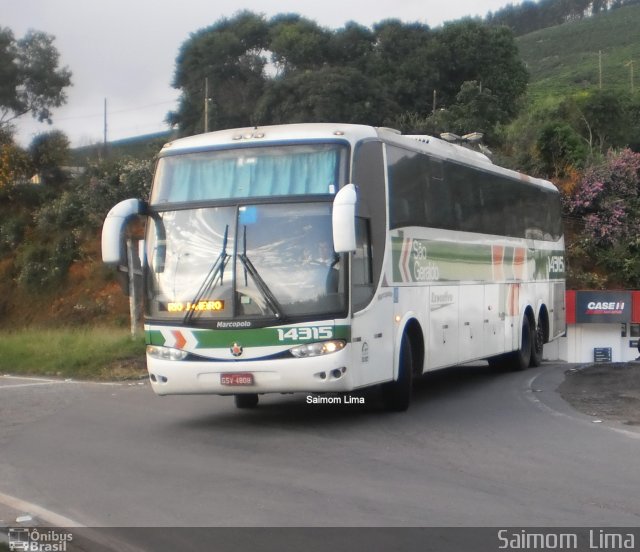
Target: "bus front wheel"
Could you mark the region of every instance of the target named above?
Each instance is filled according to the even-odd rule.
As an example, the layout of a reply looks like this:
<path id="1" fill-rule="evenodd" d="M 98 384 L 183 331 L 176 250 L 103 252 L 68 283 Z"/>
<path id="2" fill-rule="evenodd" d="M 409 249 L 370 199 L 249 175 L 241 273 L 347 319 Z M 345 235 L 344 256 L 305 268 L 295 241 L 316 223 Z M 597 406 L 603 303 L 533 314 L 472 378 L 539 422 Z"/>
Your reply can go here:
<path id="1" fill-rule="evenodd" d="M 410 339 L 405 333 L 401 341 L 399 361 L 399 371 L 397 380 L 384 384 L 382 390 L 385 408 L 390 411 L 401 412 L 406 411 L 409 407 L 411 399 L 413 375 L 413 358 Z"/>

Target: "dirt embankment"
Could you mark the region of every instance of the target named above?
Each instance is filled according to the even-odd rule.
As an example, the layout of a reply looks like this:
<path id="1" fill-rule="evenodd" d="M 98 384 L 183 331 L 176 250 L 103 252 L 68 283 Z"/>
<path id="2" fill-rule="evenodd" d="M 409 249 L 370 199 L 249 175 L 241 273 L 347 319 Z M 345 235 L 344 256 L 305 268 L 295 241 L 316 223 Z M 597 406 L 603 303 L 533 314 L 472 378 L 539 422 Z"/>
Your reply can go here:
<path id="1" fill-rule="evenodd" d="M 640 362 L 630 362 L 628 363 L 612 363 L 594 364 L 567 371 L 565 380 L 560 386 L 558 390 L 563 398 L 577 410 L 588 415 L 603 419 L 622 422 L 627 425 L 640 426 Z"/>

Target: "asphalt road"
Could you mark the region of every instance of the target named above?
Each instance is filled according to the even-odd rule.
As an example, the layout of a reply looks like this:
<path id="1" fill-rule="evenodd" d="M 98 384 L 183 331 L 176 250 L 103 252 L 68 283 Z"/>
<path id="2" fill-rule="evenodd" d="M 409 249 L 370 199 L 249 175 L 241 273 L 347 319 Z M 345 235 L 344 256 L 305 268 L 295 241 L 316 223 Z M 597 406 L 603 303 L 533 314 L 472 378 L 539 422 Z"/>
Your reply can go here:
<path id="1" fill-rule="evenodd" d="M 379 410 L 375 395 L 365 396 L 365 405 L 307 404 L 306 395 L 267 395 L 256 410 L 236 411 L 231 397 L 156 397 L 147 384 L 102 385 L 0 378 L 0 494 L 19 498 L 84 525 L 96 527 L 226 527 L 249 526 L 261 527 L 592 526 L 638 526 L 640 522 L 640 494 L 637 487 L 640 431 L 597 420 L 573 411 L 556 392 L 567 365 L 546 364 L 541 368 L 518 373 L 497 373 L 483 366 L 453 368 L 429 375 L 418 383 L 410 411 L 394 415 Z"/>

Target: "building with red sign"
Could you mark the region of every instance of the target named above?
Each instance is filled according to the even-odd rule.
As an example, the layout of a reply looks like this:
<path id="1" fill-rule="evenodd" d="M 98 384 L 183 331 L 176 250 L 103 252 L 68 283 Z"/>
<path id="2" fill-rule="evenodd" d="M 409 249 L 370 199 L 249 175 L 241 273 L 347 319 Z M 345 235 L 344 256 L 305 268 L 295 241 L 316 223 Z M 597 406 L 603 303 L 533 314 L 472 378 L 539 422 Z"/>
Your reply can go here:
<path id="1" fill-rule="evenodd" d="M 640 291 L 572 291 L 566 291 L 566 315 L 567 329 L 565 337 L 545 346 L 545 358 L 563 360 L 573 363 L 600 362 L 608 361 L 615 362 L 625 362 L 634 360 L 639 356 L 638 343 L 640 339 Z"/>

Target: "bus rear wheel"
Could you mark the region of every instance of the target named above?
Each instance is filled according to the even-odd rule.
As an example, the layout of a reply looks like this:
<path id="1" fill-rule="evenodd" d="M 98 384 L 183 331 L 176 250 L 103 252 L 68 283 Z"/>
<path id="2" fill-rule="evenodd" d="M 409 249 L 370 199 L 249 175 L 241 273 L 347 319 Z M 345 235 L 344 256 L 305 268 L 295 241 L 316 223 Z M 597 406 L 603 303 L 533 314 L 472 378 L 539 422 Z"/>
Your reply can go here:
<path id="1" fill-rule="evenodd" d="M 385 409 L 389 411 L 400 412 L 406 411 L 409 407 L 411 399 L 413 378 L 413 359 L 410 338 L 404 333 L 401 342 L 399 361 L 399 371 L 397 380 L 384 384 L 382 388 L 383 398 Z"/>
<path id="2" fill-rule="evenodd" d="M 254 408 L 258 405 L 259 399 L 257 394 L 238 394 L 234 396 L 235 404 L 237 408 L 242 409 Z"/>
<path id="3" fill-rule="evenodd" d="M 528 315 L 523 316 L 522 328 L 521 345 L 519 350 L 510 353 L 509 358 L 509 364 L 512 370 L 518 371 L 525 370 L 531 365 L 532 353 L 534 338 L 534 334 L 532 330 L 530 321 Z"/>
<path id="4" fill-rule="evenodd" d="M 542 320 L 539 321 L 535 328 L 532 332 L 532 343 L 530 365 L 534 367 L 540 366 L 542 362 L 545 336 L 545 332 Z"/>

